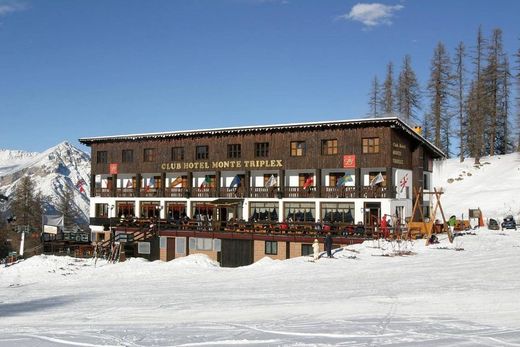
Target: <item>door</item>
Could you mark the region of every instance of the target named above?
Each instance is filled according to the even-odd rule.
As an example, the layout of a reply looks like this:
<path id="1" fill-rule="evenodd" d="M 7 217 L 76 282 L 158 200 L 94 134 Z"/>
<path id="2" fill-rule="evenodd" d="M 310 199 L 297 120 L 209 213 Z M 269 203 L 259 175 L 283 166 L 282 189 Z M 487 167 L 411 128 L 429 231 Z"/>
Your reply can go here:
<path id="1" fill-rule="evenodd" d="M 365 226 L 376 226 L 378 225 L 381 218 L 381 207 L 379 202 L 365 202 L 364 205 L 364 212 L 365 210 L 364 217 L 364 222 Z"/>

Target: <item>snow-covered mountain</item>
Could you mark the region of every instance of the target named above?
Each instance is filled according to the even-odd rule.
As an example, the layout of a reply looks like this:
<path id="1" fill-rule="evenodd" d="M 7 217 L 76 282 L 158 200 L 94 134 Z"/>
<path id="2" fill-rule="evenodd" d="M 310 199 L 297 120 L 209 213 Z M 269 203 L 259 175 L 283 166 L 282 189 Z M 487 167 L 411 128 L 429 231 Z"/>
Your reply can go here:
<path id="1" fill-rule="evenodd" d="M 90 182 L 90 156 L 67 142 L 63 142 L 41 153 L 16 150 L 0 150 L 0 193 L 8 196 L 12 195 L 20 179 L 25 175 L 29 175 L 35 184 L 36 189 L 40 191 L 46 200 L 46 213 L 55 213 L 55 206 L 64 192 L 67 185 L 73 187 L 75 205 L 81 213 L 79 222 L 84 223 L 88 222 Z M 75 186 L 80 179 L 86 181 L 82 188 L 86 191 L 82 194 Z"/>

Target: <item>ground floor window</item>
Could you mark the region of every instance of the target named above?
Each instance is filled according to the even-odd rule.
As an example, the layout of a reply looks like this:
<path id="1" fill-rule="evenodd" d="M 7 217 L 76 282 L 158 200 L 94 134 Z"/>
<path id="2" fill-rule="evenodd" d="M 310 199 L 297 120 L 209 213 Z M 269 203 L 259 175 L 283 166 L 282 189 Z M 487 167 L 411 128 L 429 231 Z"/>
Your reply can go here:
<path id="1" fill-rule="evenodd" d="M 95 204 L 95 217 L 100 218 L 107 218 L 108 216 L 108 204 L 104 203 L 99 203 Z"/>
<path id="2" fill-rule="evenodd" d="M 265 241 L 265 254 L 272 255 L 277 255 L 277 241 Z"/>
<path id="3" fill-rule="evenodd" d="M 159 218 L 160 216 L 160 205 L 158 201 L 145 201 L 141 202 L 141 209 L 140 207 L 141 213 L 141 218 Z"/>
<path id="4" fill-rule="evenodd" d="M 250 215 L 252 221 L 274 221 L 274 222 L 278 221 L 279 209 L 279 204 L 276 202 L 252 202 L 248 205 L 250 205 Z"/>
<path id="5" fill-rule="evenodd" d="M 285 204 L 284 209 L 284 214 L 285 220 L 295 222 L 315 222 L 315 203 L 305 203 L 291 202 Z"/>
<path id="6" fill-rule="evenodd" d="M 312 244 L 302 244 L 301 247 L 301 255 L 304 256 L 312 255 L 313 253 Z"/>
<path id="7" fill-rule="evenodd" d="M 135 202 L 131 201 L 119 201 L 117 202 L 116 203 L 116 212 L 118 217 L 122 217 L 123 216 L 127 217 L 131 216 L 135 216 Z"/>
<path id="8" fill-rule="evenodd" d="M 323 221 L 327 222 L 338 223 L 354 223 L 355 211 L 355 207 L 353 202 L 348 203 L 321 203 L 321 214 Z"/>
<path id="9" fill-rule="evenodd" d="M 166 205 L 166 210 L 168 219 L 173 220 L 178 220 L 183 218 L 187 216 L 186 211 L 186 204 L 178 202 L 167 202 Z"/>

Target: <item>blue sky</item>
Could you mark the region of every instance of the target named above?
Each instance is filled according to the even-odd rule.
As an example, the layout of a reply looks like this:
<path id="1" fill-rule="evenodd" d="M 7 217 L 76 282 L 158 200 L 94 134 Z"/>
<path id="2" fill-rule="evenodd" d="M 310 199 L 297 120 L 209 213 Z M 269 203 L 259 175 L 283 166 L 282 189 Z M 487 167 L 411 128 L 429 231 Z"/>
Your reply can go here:
<path id="1" fill-rule="evenodd" d="M 464 41 L 469 48 L 473 46 L 478 26 L 482 26 L 487 37 L 495 27 L 503 28 L 505 49 L 511 54 L 520 47 L 520 1 L 395 1 L 363 2 L 369 7 L 353 7 L 361 1 L 333 0 L 177 0 L 106 0 L 102 1 L 40 0 L 0 0 L 0 114 L 2 127 L 0 148 L 41 151 L 65 140 L 77 145 L 80 137 L 217 127 L 359 118 L 368 112 L 367 100 L 370 83 L 375 74 L 383 79 L 387 62 L 392 61 L 399 70 L 404 54 L 412 55 L 412 63 L 422 86 L 426 85 L 433 48 L 440 39 L 452 52 L 458 41 Z"/>

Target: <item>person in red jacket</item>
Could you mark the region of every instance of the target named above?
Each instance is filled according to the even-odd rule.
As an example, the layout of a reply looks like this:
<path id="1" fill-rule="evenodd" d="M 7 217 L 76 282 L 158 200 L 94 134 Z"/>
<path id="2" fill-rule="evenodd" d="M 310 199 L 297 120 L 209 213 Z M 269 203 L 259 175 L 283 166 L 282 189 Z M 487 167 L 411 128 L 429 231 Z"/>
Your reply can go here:
<path id="1" fill-rule="evenodd" d="M 387 216 L 385 213 L 381 220 L 380 225 L 382 236 L 382 237 L 386 239 L 389 238 L 389 230 L 387 220 Z"/>

